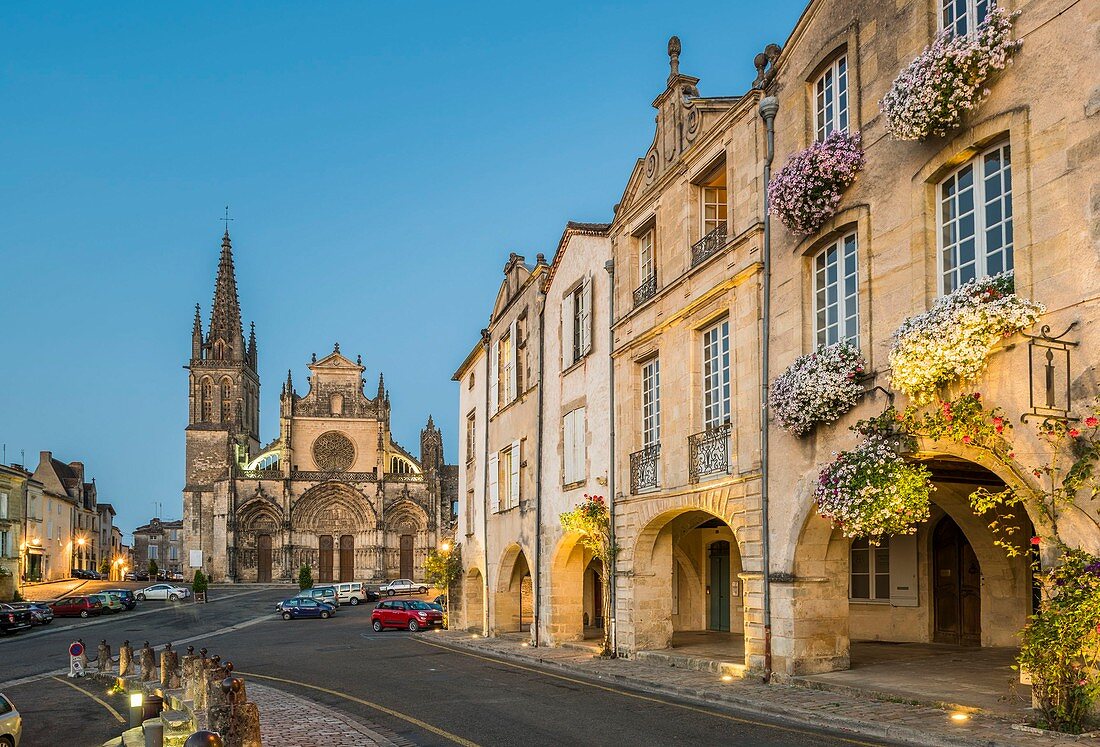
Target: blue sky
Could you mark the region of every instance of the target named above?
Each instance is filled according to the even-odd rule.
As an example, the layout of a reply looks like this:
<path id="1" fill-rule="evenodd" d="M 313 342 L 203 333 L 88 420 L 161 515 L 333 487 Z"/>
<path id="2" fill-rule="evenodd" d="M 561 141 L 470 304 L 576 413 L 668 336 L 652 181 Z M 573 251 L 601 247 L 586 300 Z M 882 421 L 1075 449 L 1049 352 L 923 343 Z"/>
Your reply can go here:
<path id="1" fill-rule="evenodd" d="M 404 445 L 417 453 L 419 429 L 431 412 L 444 431 L 449 460 L 455 457 L 458 394 L 450 377 L 484 327 L 508 252 L 551 254 L 566 220 L 607 221 L 633 166 L 652 138 L 652 100 L 665 87 L 668 35 L 682 38 L 681 70 L 699 77 L 702 95 L 740 95 L 754 78 L 753 55 L 769 42 L 783 43 L 803 5 L 785 0 L 768 4 L 696 2 L 689 13 L 668 2 L 545 4 L 492 3 L 164 4 L 8 4 L 0 30 L 0 99 L 8 104 L 0 121 L 0 292 L 3 332 L 0 366 L 0 436 L 8 462 L 19 462 L 21 449 L 32 468 L 43 449 L 66 461 L 82 459 L 126 532 L 151 517 L 158 501 L 166 517 L 179 518 L 191 319 L 196 301 L 208 320 L 225 203 L 230 205 L 242 312 L 257 325 L 262 386 L 261 439 L 277 435 L 278 389 L 289 367 L 304 394 L 307 361 L 339 341 L 345 355 L 362 354 L 370 385 L 382 369 L 392 393 L 394 432 Z"/>

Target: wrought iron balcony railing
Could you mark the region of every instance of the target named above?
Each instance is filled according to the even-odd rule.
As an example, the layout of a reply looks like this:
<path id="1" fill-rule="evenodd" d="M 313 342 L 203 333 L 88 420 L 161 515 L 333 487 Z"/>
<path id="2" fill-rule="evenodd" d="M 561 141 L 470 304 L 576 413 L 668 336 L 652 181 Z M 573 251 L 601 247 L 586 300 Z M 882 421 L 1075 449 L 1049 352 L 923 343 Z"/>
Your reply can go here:
<path id="1" fill-rule="evenodd" d="M 729 445 L 731 430 L 731 423 L 724 423 L 688 437 L 689 455 L 689 482 L 697 483 L 701 478 L 717 474 L 729 474 Z"/>
<path id="2" fill-rule="evenodd" d="M 659 486 L 659 467 L 660 443 L 646 447 L 630 455 L 631 483 L 631 494 L 637 494 L 646 490 L 654 489 Z"/>
<path id="3" fill-rule="evenodd" d="M 721 222 L 711 231 L 704 236 L 692 246 L 692 255 L 691 266 L 694 267 L 722 249 L 726 243 L 726 222 Z"/>
<path id="4" fill-rule="evenodd" d="M 657 280 L 655 274 L 651 274 L 633 293 L 634 307 L 639 306 L 657 294 Z"/>

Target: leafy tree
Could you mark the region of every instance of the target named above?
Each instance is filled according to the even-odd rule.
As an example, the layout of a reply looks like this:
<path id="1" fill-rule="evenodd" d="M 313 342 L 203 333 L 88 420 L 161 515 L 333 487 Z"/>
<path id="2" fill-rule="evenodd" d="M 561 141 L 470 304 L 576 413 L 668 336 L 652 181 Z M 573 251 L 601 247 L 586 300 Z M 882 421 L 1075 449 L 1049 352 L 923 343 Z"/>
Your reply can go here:
<path id="1" fill-rule="evenodd" d="M 601 656 L 613 656 L 610 635 L 612 571 L 618 550 L 612 539 L 609 508 L 603 497 L 598 495 L 590 496 L 586 494 L 582 503 L 573 509 L 559 515 L 563 529 L 567 532 L 579 534 L 579 543 L 601 560 L 604 569 L 603 598 L 603 639 L 601 649 Z"/>
<path id="2" fill-rule="evenodd" d="M 452 551 L 442 552 L 430 551 L 424 563 L 424 569 L 426 580 L 433 586 L 448 590 L 453 582 L 461 575 L 462 568 L 460 548 L 456 548 Z"/>
<path id="3" fill-rule="evenodd" d="M 148 563 L 148 571 L 150 578 L 155 580 L 157 577 L 159 572 L 159 568 L 155 560 L 150 559 Z"/>
<path id="4" fill-rule="evenodd" d="M 192 587 L 193 593 L 195 594 L 206 593 L 208 585 L 208 580 L 201 570 L 199 569 L 195 571 Z"/>
<path id="5" fill-rule="evenodd" d="M 109 560 L 105 558 L 101 563 L 99 569 L 100 573 L 106 576 L 109 576 L 111 568 L 111 564 Z"/>
<path id="6" fill-rule="evenodd" d="M 299 569 L 298 580 L 300 590 L 308 589 L 313 587 L 314 583 L 310 566 L 306 564 L 302 564 Z"/>

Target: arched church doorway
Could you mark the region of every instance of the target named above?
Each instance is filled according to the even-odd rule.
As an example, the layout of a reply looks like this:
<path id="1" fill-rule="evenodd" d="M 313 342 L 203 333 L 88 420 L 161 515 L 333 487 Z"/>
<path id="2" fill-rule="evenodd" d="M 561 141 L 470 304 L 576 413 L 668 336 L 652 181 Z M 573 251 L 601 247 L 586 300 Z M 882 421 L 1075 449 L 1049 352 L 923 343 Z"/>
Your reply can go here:
<path id="1" fill-rule="evenodd" d="M 261 583 L 269 583 L 272 579 L 272 537 L 268 534 L 262 534 L 257 536 L 257 581 Z"/>
<path id="2" fill-rule="evenodd" d="M 355 573 L 354 560 L 354 539 L 352 535 L 343 535 L 340 539 L 340 556 L 339 579 L 342 583 L 354 580 Z"/>
<path id="3" fill-rule="evenodd" d="M 946 514 L 935 527 L 932 539 L 932 551 L 933 563 L 932 586 L 934 617 L 934 642 L 973 646 L 981 646 L 981 568 L 973 548 L 956 522 Z"/>
<path id="4" fill-rule="evenodd" d="M 333 555 L 334 551 L 334 541 L 332 535 L 323 535 L 319 537 L 319 561 L 318 580 L 321 582 L 333 582 L 333 577 L 334 559 Z"/>
<path id="5" fill-rule="evenodd" d="M 407 534 L 402 534 L 399 539 L 399 562 L 400 578 L 411 579 L 413 576 L 414 561 L 413 542 L 413 535 Z"/>

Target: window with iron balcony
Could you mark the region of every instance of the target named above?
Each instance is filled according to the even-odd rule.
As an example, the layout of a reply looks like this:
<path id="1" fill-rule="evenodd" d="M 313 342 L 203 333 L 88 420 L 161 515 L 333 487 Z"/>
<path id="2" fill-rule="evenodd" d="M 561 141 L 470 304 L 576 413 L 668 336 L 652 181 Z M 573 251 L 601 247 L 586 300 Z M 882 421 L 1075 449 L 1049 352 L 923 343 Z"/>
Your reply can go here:
<path id="1" fill-rule="evenodd" d="M 731 432 L 730 360 L 729 345 L 729 320 L 725 319 L 704 330 L 701 337 L 702 353 L 702 388 L 703 396 L 702 409 L 704 430 L 688 437 L 689 457 L 689 481 L 693 483 L 710 476 L 729 474 L 729 444 Z"/>
<path id="2" fill-rule="evenodd" d="M 630 454 L 631 484 L 631 493 L 635 494 L 659 488 L 660 426 L 660 358 L 654 358 L 641 365 L 641 395 L 642 449 Z"/>
<path id="3" fill-rule="evenodd" d="M 634 305 L 638 306 L 644 303 L 657 294 L 655 228 L 651 227 L 638 237 L 639 285 L 634 291 L 633 296 Z"/>
<path id="4" fill-rule="evenodd" d="M 701 238 L 692 247 L 691 266 L 694 267 L 719 251 L 725 246 L 727 235 L 727 189 L 725 179 L 725 167 L 723 162 L 700 186 L 699 190 L 701 225 Z"/>

